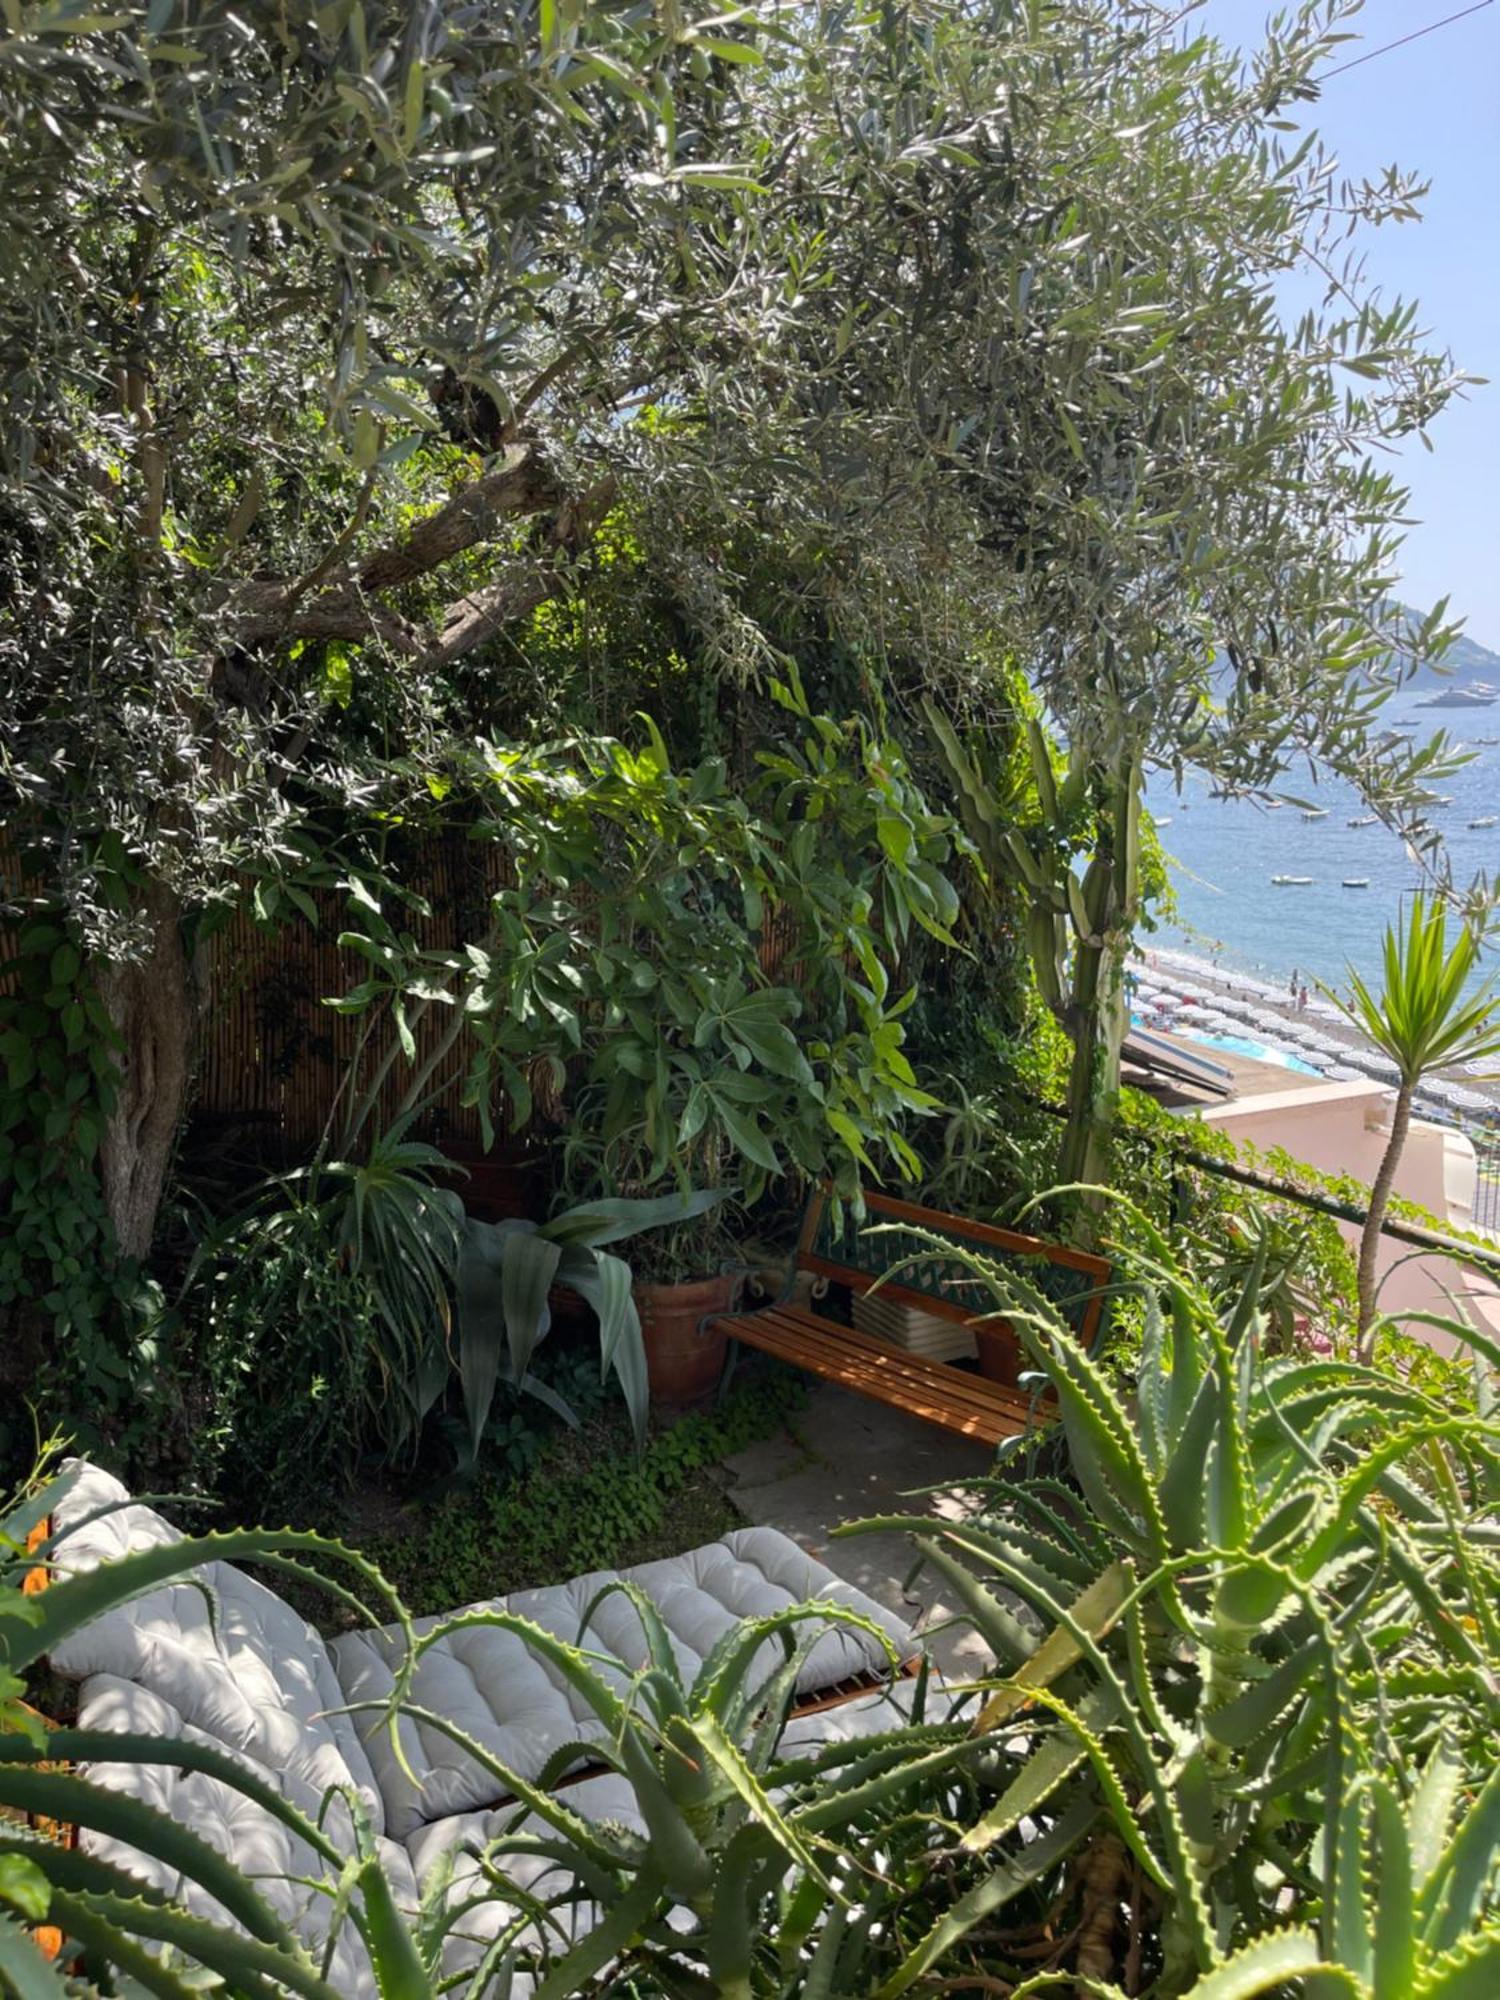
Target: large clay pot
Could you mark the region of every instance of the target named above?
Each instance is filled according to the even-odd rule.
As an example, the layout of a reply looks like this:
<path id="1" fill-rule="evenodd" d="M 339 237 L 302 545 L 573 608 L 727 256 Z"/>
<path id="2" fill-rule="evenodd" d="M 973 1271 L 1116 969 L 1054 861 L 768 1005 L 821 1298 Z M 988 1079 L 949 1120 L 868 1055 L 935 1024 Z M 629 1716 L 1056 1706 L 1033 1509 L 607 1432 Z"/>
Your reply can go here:
<path id="1" fill-rule="evenodd" d="M 682 1284 L 637 1283 L 633 1289 L 641 1324 L 651 1401 L 670 1408 L 681 1408 L 705 1401 L 717 1388 L 723 1369 L 728 1338 L 721 1329 L 699 1332 L 704 1316 L 727 1313 L 733 1303 L 736 1275 L 726 1274 Z"/>
<path id="2" fill-rule="evenodd" d="M 544 1195 L 536 1157 L 503 1146 L 486 1155 L 476 1147 L 454 1144 L 445 1150 L 456 1171 L 443 1178 L 461 1196 L 467 1213 L 478 1221 L 493 1222 L 514 1218 L 541 1221 L 544 1211 Z"/>
<path id="3" fill-rule="evenodd" d="M 1004 1320 L 990 1320 L 974 1324 L 973 1331 L 979 1373 L 987 1379 L 1010 1388 L 1017 1387 L 1021 1364 L 1019 1341 L 1013 1329 Z"/>

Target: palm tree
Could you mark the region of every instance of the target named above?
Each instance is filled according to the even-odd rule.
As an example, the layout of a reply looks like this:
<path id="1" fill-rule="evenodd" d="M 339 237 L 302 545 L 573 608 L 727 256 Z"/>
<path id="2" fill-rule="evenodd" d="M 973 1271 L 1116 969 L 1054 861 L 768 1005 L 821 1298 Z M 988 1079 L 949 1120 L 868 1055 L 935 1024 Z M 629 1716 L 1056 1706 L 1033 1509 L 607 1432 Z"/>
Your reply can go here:
<path id="1" fill-rule="evenodd" d="M 1387 926 L 1383 945 L 1384 985 L 1377 997 L 1351 966 L 1348 970 L 1350 998 L 1323 989 L 1345 1015 L 1398 1068 L 1399 1080 L 1389 1139 L 1371 1191 L 1358 1259 L 1358 1340 L 1361 1361 L 1370 1360 L 1377 1303 L 1377 1254 L 1392 1186 L 1408 1132 L 1414 1093 L 1425 1076 L 1449 1066 L 1500 1056 L 1500 1000 L 1491 981 L 1467 998 L 1464 991 L 1479 954 L 1479 940 L 1466 923 L 1449 951 L 1446 932 L 1447 906 L 1420 893 L 1413 896 L 1404 937 L 1397 923 Z"/>

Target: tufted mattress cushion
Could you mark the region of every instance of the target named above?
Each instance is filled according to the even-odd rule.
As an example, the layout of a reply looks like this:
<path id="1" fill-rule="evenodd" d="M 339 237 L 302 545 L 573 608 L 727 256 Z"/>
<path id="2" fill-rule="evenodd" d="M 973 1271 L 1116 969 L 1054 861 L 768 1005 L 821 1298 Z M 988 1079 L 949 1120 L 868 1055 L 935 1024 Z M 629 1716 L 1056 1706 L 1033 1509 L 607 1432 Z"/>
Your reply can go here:
<path id="1" fill-rule="evenodd" d="M 917 1641 L 908 1627 L 774 1529 L 752 1526 L 683 1556 L 645 1564 L 621 1573 L 656 1603 L 684 1678 L 690 1681 L 710 1650 L 738 1620 L 810 1601 L 846 1607 L 868 1618 L 902 1660 L 916 1653 Z M 479 1624 L 455 1630 L 423 1657 L 414 1680 L 412 1701 L 453 1721 L 510 1771 L 532 1780 L 561 1746 L 597 1739 L 603 1728 L 581 1695 L 519 1635 Z M 405 1838 L 424 1822 L 493 1805 L 508 1795 L 507 1780 L 481 1766 L 441 1731 L 408 1718 L 401 1723 L 403 1751 L 418 1783 L 403 1772 L 387 1735 L 371 1734 L 368 1745 L 392 1837 Z M 329 1647 L 348 1702 L 383 1701 L 389 1693 L 404 1643 L 399 1629 L 385 1628 L 338 1637 Z M 577 1642 L 585 1615 L 613 1573 L 599 1571 L 564 1584 L 468 1608 L 472 1615 L 504 1607 L 569 1642 Z M 888 1647 L 868 1632 L 830 1622 L 800 1669 L 799 1689 L 806 1694 L 890 1665 Z M 640 1613 L 627 1597 L 614 1593 L 596 1607 L 583 1643 L 638 1670 L 647 1657 Z M 758 1668 L 768 1673 L 782 1654 L 770 1640 Z M 619 1689 L 627 1684 L 617 1670 L 600 1668 Z M 425 1634 L 444 1620 L 430 1617 L 417 1625 Z"/>
<path id="2" fill-rule="evenodd" d="M 354 1719 L 335 1713 L 345 1701 L 323 1640 L 283 1599 L 226 1562 L 208 1562 L 193 1574 L 200 1580 L 156 1587 L 71 1634 L 51 1655 L 53 1669 L 72 1680 L 105 1673 L 137 1684 L 166 1702 L 187 1727 L 279 1774 L 285 1795 L 314 1817 L 332 1788 L 354 1788 L 362 1798 L 378 1833 L 384 1830 L 383 1802 Z M 83 1571 L 137 1549 L 182 1540 L 180 1533 L 151 1508 L 131 1502 L 124 1486 L 100 1469 L 75 1460 L 62 1468 L 71 1485 L 54 1506 L 58 1569 Z"/>
<path id="3" fill-rule="evenodd" d="M 545 1823 L 514 1805 L 453 1815 L 421 1826 L 406 1843 L 419 1888 L 430 1898 L 443 1871 L 452 1869 L 445 1895 L 449 1905 L 468 1904 L 446 1937 L 444 1970 L 451 1977 L 473 1968 L 487 1949 L 515 1920 L 517 1909 L 500 1897 L 479 1898 L 480 1856 L 490 1843 L 510 1831 L 545 1834 Z M 910 1719 L 915 1684 L 908 1680 L 789 1722 L 780 1743 L 783 1755 L 809 1754 L 828 1744 L 856 1741 L 900 1726 Z M 497 1855 L 495 1866 L 530 1896 L 551 1907 L 554 1953 L 585 1934 L 598 1920 L 597 1906 L 570 1898 L 571 1877 L 562 1865 L 546 1855 Z M 588 1776 L 564 1787 L 558 1797 L 570 1810 L 596 1823 L 605 1822 L 646 1838 L 646 1829 L 629 1782 L 614 1772 Z M 934 1675 L 928 1687 L 925 1714 L 927 1720 L 947 1720 L 957 1701 Z M 533 1927 L 516 1935 L 517 1949 L 534 1948 L 538 1935 Z M 527 1976 L 517 1974 L 516 2000 L 533 1989 Z M 684 1927 L 693 1920 L 683 1912 Z"/>
<path id="4" fill-rule="evenodd" d="M 312 1886 L 327 1873 L 317 1852 L 269 1812 L 217 1778 L 160 1765 L 98 1761 L 80 1768 L 91 1781 L 146 1803 L 185 1826 L 237 1864 L 273 1910 L 318 1957 L 327 1939 L 331 1904 L 326 1889 Z M 219 1739 L 190 1725 L 173 1705 L 143 1687 L 109 1674 L 93 1674 L 82 1684 L 79 1709 L 79 1727 L 116 1733 L 143 1732 L 167 1741 L 221 1744 Z M 216 1899 L 181 1878 L 175 1869 L 113 1837 L 86 1830 L 80 1837 L 83 1848 L 175 1898 L 196 1915 L 232 1922 Z M 376 1981 L 355 1926 L 345 1922 L 336 1936 L 329 1978 L 336 1991 L 352 2000 L 376 2000 Z M 419 1901 L 411 1862 L 405 1849 L 381 1837 L 376 1846 L 399 1907 L 414 1912 Z M 339 1848 L 352 1852 L 352 1828 L 335 1801 L 324 1827 Z M 275 1786 L 282 1774 L 239 1752 L 240 1759 L 255 1776 Z"/>

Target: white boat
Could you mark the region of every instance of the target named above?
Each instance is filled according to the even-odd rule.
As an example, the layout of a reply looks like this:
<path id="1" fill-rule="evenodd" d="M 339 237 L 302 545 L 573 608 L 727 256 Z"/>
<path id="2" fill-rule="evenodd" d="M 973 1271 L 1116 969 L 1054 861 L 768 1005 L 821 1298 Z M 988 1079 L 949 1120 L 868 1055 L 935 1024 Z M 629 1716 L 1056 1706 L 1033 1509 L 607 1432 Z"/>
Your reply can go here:
<path id="1" fill-rule="evenodd" d="M 1328 817 L 1328 809 L 1313 808 L 1304 810 L 1301 815 L 1302 819 L 1309 822 L 1322 820 Z"/>
<path id="2" fill-rule="evenodd" d="M 1299 875 L 1283 874 L 1276 874 L 1271 878 L 1272 886 L 1311 886 L 1313 878 Z"/>
<path id="3" fill-rule="evenodd" d="M 1473 819 L 1468 824 L 1470 828 L 1475 830 L 1491 828 L 1500 822 L 1500 816 L 1490 814 Z"/>
<path id="4" fill-rule="evenodd" d="M 1378 823 L 1378 815 L 1368 814 L 1350 818 L 1346 824 L 1351 828 L 1361 828 Z"/>
<path id="5" fill-rule="evenodd" d="M 1347 889 L 1367 889 L 1370 885 L 1370 878 L 1343 878 L 1342 886 Z"/>
<path id="6" fill-rule="evenodd" d="M 1418 704 L 1420 708 L 1449 709 L 1471 709 L 1491 706 L 1500 696 L 1500 689 L 1480 680 L 1465 687 L 1453 687 L 1433 695 Z"/>
<path id="7" fill-rule="evenodd" d="M 1158 830 L 1168 828 L 1173 824 L 1172 816 L 1154 816 L 1153 823 Z"/>

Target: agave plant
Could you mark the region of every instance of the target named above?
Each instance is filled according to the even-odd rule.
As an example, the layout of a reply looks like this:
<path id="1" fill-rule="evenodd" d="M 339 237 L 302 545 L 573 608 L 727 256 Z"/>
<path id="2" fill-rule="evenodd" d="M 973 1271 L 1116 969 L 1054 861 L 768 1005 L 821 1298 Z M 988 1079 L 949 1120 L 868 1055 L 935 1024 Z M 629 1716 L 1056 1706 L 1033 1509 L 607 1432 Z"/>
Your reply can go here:
<path id="1" fill-rule="evenodd" d="M 1492 1896 L 1500 1586 L 1492 1523 L 1500 1481 L 1500 1429 L 1354 1364 L 1263 1356 L 1259 1258 L 1224 1323 L 1143 1215 L 1132 1211 L 1144 1336 L 1136 1393 L 1129 1397 L 1018 1272 L 970 1258 L 1055 1392 L 1071 1478 L 1037 1478 L 1018 1462 L 986 1485 L 971 1519 L 864 1522 L 913 1531 L 923 1554 L 954 1586 L 1005 1676 L 984 1701 L 978 1727 L 1009 1732 L 999 1797 L 961 1837 L 964 1852 L 987 1853 L 1028 1824 L 1055 1823 L 1095 1801 L 1077 1845 L 1066 1949 L 1073 1975 L 1157 1995 L 1258 1993 L 1320 1965 L 1341 1967 L 1304 1991 L 1457 1994 L 1500 1989 L 1500 1947 Z M 1367 1879 L 1403 1866 L 1398 1824 L 1421 1825 L 1408 1900 L 1415 1910 L 1393 1984 L 1382 1911 L 1361 1930 Z M 1447 1816 L 1468 1796 L 1478 1816 L 1442 1874 Z M 1300 1943 L 1266 1941 L 1278 1926 L 1296 1927 Z M 1465 1984 L 1477 1963 L 1496 1986 Z M 993 1967 L 1020 1982 L 1025 1962 Z"/>

